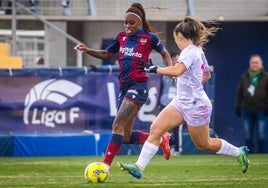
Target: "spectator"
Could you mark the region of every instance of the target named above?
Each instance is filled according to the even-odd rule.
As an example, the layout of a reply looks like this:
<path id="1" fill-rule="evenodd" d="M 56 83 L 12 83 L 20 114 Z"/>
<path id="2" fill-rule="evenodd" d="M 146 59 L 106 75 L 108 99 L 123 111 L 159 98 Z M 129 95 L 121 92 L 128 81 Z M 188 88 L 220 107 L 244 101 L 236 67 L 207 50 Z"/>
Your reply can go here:
<path id="1" fill-rule="evenodd" d="M 31 11 L 37 14 L 40 14 L 39 4 L 39 0 L 29 0 L 30 8 Z"/>
<path id="2" fill-rule="evenodd" d="M 69 0 L 61 0 L 61 2 L 63 9 L 63 15 L 67 15 L 67 16 L 71 15 L 71 12 L 69 6 Z"/>
<path id="3" fill-rule="evenodd" d="M 0 15 L 4 15 L 6 13 L 4 9 L 3 8 L 2 0 L 0 0 Z"/>
<path id="4" fill-rule="evenodd" d="M 161 90 L 160 103 L 162 107 L 163 107 L 167 106 L 176 95 L 176 80 L 164 75 L 162 77 Z M 171 135 L 170 144 L 172 147 L 172 155 L 179 155 L 182 151 L 182 131 L 183 125 L 181 125 L 171 130 Z M 172 66 L 176 64 L 179 57 L 179 55 L 177 52 L 173 52 L 169 55 L 171 55 L 172 62 Z"/>
<path id="5" fill-rule="evenodd" d="M 265 136 L 266 138 L 265 131 L 265 113 L 268 109 L 268 74 L 264 71 L 262 59 L 259 55 L 255 54 L 250 57 L 249 65 L 249 69 L 241 75 L 240 82 L 239 82 L 236 93 L 236 115 L 243 120 L 245 135 L 245 140 L 246 144 L 253 153 L 257 152 L 258 153 L 264 153 Z M 254 135 L 255 131 L 257 134 L 257 139 Z M 254 142 L 255 138 L 257 141 L 257 143 Z M 254 145 L 257 144 L 257 146 Z"/>
<path id="6" fill-rule="evenodd" d="M 44 66 L 45 65 L 44 58 L 42 57 L 37 57 L 36 60 L 36 65 L 39 66 Z"/>
<path id="7" fill-rule="evenodd" d="M 29 0 L 30 10 L 35 13 L 38 14 L 40 14 L 40 9 L 38 8 L 39 2 L 38 0 Z M 10 0 L 8 1 L 7 10 L 4 12 L 7 14 L 12 14 L 12 3 Z M 1 7 L 1 3 L 0 1 L 0 5 Z M 18 12 L 17 13 L 18 15 Z"/>
<path id="8" fill-rule="evenodd" d="M 5 13 L 8 14 L 12 14 L 12 2 L 9 0 L 7 6 Z"/>
<path id="9" fill-rule="evenodd" d="M 61 4 L 63 8 L 63 12 L 61 13 L 64 15 L 69 15 L 67 16 L 71 15 L 71 12 L 69 6 L 69 0 L 61 0 Z M 29 0 L 30 6 L 31 11 L 38 14 L 40 13 L 39 6 L 39 0 Z"/>

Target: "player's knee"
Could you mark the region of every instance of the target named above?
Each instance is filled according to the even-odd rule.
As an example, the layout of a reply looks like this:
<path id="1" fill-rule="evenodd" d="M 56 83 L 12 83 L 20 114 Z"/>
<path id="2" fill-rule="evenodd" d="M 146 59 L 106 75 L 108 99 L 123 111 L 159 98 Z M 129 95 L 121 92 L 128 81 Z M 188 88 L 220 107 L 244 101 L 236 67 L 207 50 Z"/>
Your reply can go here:
<path id="1" fill-rule="evenodd" d="M 203 151 L 207 151 L 208 149 L 208 144 L 204 143 L 196 143 L 195 145 L 198 150 Z"/>

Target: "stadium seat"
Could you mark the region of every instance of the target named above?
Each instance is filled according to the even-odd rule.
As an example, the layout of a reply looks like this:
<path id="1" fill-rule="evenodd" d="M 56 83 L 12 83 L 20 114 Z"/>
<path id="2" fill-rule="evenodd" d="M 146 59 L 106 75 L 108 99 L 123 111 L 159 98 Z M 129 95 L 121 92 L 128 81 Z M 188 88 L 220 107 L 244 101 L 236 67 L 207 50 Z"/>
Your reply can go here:
<path id="1" fill-rule="evenodd" d="M 19 69 L 23 67 L 22 58 L 23 57 L 15 56 L 0 56 L 0 69 L 10 69 L 8 68 L 15 69 Z"/>
<path id="2" fill-rule="evenodd" d="M 15 69 L 19 69 L 23 67 L 23 62 L 22 57 L 18 56 L 9 56 L 9 51 L 10 47 L 8 43 L 0 43 L 0 69 L 10 69 L 8 68 Z"/>
<path id="3" fill-rule="evenodd" d="M 0 56 L 8 56 L 9 54 L 9 44 L 7 43 L 0 43 Z"/>

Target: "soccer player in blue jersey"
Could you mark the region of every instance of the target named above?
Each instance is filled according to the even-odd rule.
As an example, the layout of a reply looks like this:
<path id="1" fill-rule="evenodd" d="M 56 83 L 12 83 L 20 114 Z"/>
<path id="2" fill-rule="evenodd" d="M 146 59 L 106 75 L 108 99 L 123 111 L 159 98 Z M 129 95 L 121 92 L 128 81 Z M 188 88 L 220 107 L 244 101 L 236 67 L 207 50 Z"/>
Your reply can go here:
<path id="1" fill-rule="evenodd" d="M 133 131 L 134 124 L 136 115 L 141 107 L 146 101 L 148 97 L 148 89 L 147 85 L 148 77 L 144 71 L 140 71 L 140 67 L 139 62 L 149 62 L 149 55 L 153 49 L 163 56 L 164 63 L 168 66 L 172 64 L 171 58 L 168 52 L 160 41 L 157 35 L 152 32 L 152 29 L 149 23 L 146 19 L 146 15 L 143 6 L 139 3 L 133 3 L 129 9 L 126 12 L 124 16 L 124 31 L 119 32 L 115 39 L 105 50 L 98 50 L 92 49 L 83 44 L 79 44 L 74 47 L 75 50 L 79 50 L 96 58 L 105 59 L 111 58 L 118 53 L 119 61 L 119 76 L 118 78 L 120 86 L 119 103 L 119 107 L 117 115 L 114 120 L 113 125 L 112 137 L 107 147 L 103 162 L 110 166 L 114 158 L 119 151 L 123 143 L 130 144 L 143 144 L 150 134 L 140 131 Z M 160 147 L 164 153 L 164 157 L 168 160 L 170 156 L 170 148 L 169 143 L 170 135 L 168 132 L 162 135 Z"/>

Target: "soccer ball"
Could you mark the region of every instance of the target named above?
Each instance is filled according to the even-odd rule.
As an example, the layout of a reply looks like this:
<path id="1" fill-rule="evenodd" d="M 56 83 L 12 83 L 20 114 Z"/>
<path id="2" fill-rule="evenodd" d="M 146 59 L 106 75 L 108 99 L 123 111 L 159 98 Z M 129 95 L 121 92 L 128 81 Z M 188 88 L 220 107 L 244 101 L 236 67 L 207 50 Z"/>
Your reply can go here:
<path id="1" fill-rule="evenodd" d="M 94 183 L 104 183 L 108 177 L 109 173 L 109 167 L 105 163 L 99 162 L 93 162 L 89 164 L 88 164 L 85 170 L 84 175 L 85 178 L 87 182 Z"/>

